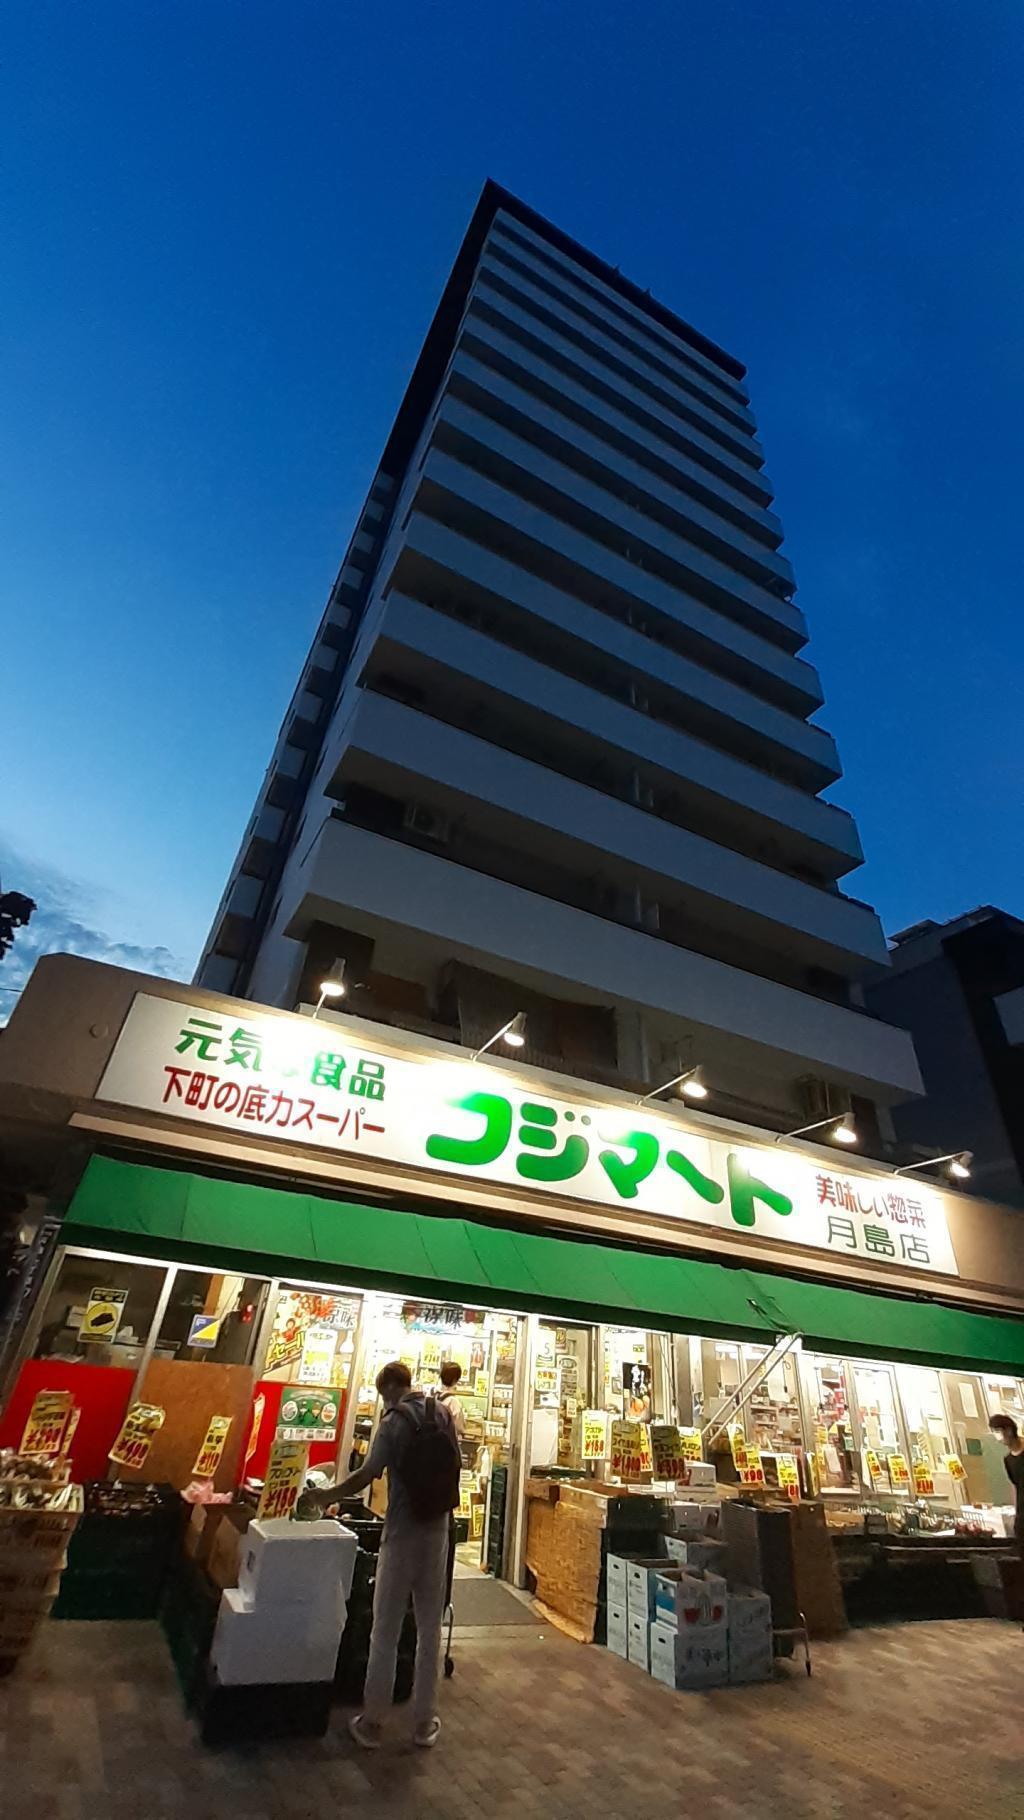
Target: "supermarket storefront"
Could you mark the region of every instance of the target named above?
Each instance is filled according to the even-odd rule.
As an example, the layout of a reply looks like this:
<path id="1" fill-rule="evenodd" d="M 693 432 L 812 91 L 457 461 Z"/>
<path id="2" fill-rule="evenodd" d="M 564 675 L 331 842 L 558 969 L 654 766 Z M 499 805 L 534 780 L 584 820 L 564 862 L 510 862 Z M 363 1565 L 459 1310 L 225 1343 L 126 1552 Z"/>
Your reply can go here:
<path id="1" fill-rule="evenodd" d="M 465 1415 L 463 1558 L 521 1582 L 525 1547 L 524 1486 L 532 1473 L 555 1470 L 625 1478 L 623 1425 L 696 1431 L 723 1484 L 743 1482 L 840 1507 L 960 1511 L 1004 1502 L 1001 1460 L 986 1423 L 998 1408 L 1024 1416 L 1024 1285 L 1015 1285 L 1009 1214 L 816 1148 L 792 1146 L 605 1091 L 346 1020 L 311 1021 L 64 958 L 41 971 L 4 1043 L 3 1107 L 19 1120 L 46 1088 L 48 1133 L 89 1149 L 53 1250 L 8 1356 L 0 1445 L 15 1445 L 39 1390 L 69 1390 L 79 1414 L 71 1455 L 76 1477 L 102 1477 L 127 1410 L 138 1402 L 163 1412 L 136 1476 L 188 1485 L 213 1417 L 228 1418 L 211 1476 L 219 1490 L 263 1474 L 275 1438 L 307 1440 L 311 1466 L 341 1473 L 366 1444 L 375 1417 L 374 1374 L 385 1358 L 402 1357 L 427 1387 L 447 1359 L 459 1363 Z M 63 1093 L 45 1059 L 56 1020 L 69 1066 Z"/>

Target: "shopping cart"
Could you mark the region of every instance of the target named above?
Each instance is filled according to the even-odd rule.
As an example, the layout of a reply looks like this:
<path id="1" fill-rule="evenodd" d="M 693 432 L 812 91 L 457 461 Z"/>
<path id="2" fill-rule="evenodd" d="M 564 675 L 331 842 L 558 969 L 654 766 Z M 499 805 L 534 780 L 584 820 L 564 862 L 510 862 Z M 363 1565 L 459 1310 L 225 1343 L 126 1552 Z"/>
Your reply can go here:
<path id="1" fill-rule="evenodd" d="M 452 1655 L 452 1642 L 454 1622 L 453 1585 L 455 1558 L 455 1523 L 453 1514 L 449 1519 L 446 1591 L 446 1600 L 442 1623 L 446 1625 L 446 1637 L 443 1670 L 445 1679 L 450 1679 L 454 1675 L 455 1665 Z"/>

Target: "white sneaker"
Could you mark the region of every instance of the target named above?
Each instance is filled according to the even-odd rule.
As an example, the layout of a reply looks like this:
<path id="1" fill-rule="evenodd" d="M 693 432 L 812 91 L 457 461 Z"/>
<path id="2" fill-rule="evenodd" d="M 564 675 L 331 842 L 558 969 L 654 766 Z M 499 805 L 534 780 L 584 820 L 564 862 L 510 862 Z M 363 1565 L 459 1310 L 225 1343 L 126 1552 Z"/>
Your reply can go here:
<path id="1" fill-rule="evenodd" d="M 424 1749 L 430 1749 L 434 1747 L 438 1739 L 441 1728 L 441 1720 L 436 1716 L 416 1726 L 414 1733 L 414 1745 Z"/>
<path id="2" fill-rule="evenodd" d="M 348 1719 L 348 1730 L 350 1735 L 360 1748 L 369 1751 L 375 1751 L 381 1748 L 381 1726 L 365 1719 L 365 1715 L 359 1712 Z"/>

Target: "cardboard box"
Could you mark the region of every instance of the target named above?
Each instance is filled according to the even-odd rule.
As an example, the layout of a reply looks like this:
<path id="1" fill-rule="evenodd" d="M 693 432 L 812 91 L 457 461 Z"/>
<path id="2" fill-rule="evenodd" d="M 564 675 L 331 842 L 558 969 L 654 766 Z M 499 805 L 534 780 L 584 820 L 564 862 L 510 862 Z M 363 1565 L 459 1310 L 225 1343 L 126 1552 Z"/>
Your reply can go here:
<path id="1" fill-rule="evenodd" d="M 747 1632 L 734 1639 L 730 1633 L 728 1641 L 729 1682 L 736 1685 L 767 1681 L 772 1678 L 774 1670 L 774 1659 L 771 1632 L 766 1635 Z"/>
<path id="2" fill-rule="evenodd" d="M 660 1624 L 681 1629 L 712 1626 L 726 1623 L 728 1603 L 726 1581 L 717 1575 L 673 1568 L 654 1575 L 654 1620 Z"/>
<path id="3" fill-rule="evenodd" d="M 698 1490 L 707 1491 L 714 1491 L 716 1484 L 715 1466 L 712 1462 L 696 1461 L 688 1461 L 686 1467 L 686 1473 L 676 1482 L 681 1486 L 685 1486 L 689 1493 Z"/>
<path id="4" fill-rule="evenodd" d="M 252 1517 L 252 1511 L 246 1506 L 224 1506 L 219 1520 L 212 1527 L 212 1538 L 206 1553 L 205 1570 L 215 1584 L 223 1590 L 236 1586 L 242 1541 Z"/>
<path id="5" fill-rule="evenodd" d="M 629 1616 L 627 1630 L 627 1656 L 629 1661 L 635 1663 L 646 1671 L 649 1667 L 649 1639 L 650 1621 L 646 1615 L 639 1616 Z"/>
<path id="6" fill-rule="evenodd" d="M 702 1530 L 716 1535 L 720 1532 L 722 1523 L 721 1512 L 721 1501 L 717 1493 L 707 1492 L 692 1495 L 685 1499 L 676 1501 L 673 1506 L 673 1520 L 675 1531 Z"/>
<path id="7" fill-rule="evenodd" d="M 648 1624 L 654 1617 L 655 1592 L 654 1581 L 656 1573 L 666 1567 L 666 1556 L 661 1556 L 630 1560 L 627 1564 L 627 1610 L 629 1617 L 640 1617 Z"/>
<path id="8" fill-rule="evenodd" d="M 613 1603 L 610 1598 L 606 1610 L 607 1648 L 623 1659 L 627 1659 L 628 1651 L 628 1622 L 625 1602 Z"/>
<path id="9" fill-rule="evenodd" d="M 225 1686 L 294 1683 L 317 1683 L 333 1680 L 346 1610 L 339 1585 L 313 1603 L 258 1606 L 248 1603 L 238 1588 L 229 1589 L 223 1594 L 209 1659 L 220 1683 Z"/>
<path id="10" fill-rule="evenodd" d="M 730 1640 L 765 1638 L 772 1639 L 772 1619 L 771 1602 L 767 1595 L 754 1589 L 733 1587 L 729 1593 L 727 1618 Z"/>
<path id="11" fill-rule="evenodd" d="M 693 1570 L 709 1569 L 723 1576 L 726 1551 L 724 1542 L 703 1532 L 691 1532 L 684 1536 L 666 1537 L 666 1547 L 669 1560 L 674 1565 Z"/>
<path id="12" fill-rule="evenodd" d="M 258 1605 L 314 1602 L 339 1585 L 346 1600 L 350 1591 L 357 1544 L 355 1534 L 329 1518 L 306 1523 L 285 1518 L 253 1521 L 246 1532 L 239 1556 L 237 1585 L 249 1601 Z"/>
<path id="13" fill-rule="evenodd" d="M 727 1630 L 725 1622 L 681 1630 L 655 1621 L 649 1628 L 650 1674 L 665 1685 L 679 1689 L 699 1689 L 727 1684 L 729 1672 Z"/>

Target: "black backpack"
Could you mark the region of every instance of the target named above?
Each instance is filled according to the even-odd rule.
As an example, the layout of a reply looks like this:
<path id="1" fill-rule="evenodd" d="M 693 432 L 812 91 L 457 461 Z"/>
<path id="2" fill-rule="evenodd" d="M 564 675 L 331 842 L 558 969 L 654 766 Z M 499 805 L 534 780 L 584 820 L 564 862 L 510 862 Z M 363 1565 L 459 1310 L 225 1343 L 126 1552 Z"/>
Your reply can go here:
<path id="1" fill-rule="evenodd" d="M 401 1479 L 411 1511 L 416 1519 L 424 1522 L 449 1514 L 460 1502 L 461 1455 L 451 1426 L 437 1420 L 437 1404 L 434 1398 L 426 1398 L 422 1420 L 411 1405 L 403 1400 L 395 1406 L 395 1411 L 403 1416 L 410 1430 L 396 1468 Z"/>

